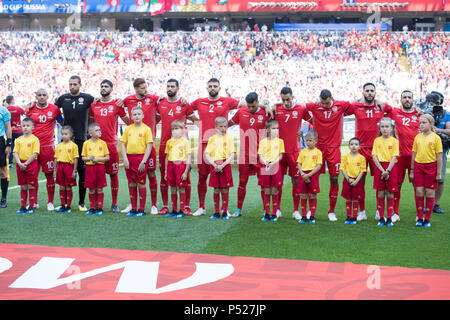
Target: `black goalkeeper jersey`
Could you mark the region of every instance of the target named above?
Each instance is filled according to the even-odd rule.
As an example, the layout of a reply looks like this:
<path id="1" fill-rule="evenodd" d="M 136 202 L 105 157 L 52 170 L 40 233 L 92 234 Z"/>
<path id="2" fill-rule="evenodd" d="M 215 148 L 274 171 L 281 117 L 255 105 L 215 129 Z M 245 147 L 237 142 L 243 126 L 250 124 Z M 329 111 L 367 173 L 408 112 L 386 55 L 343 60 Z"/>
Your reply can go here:
<path id="1" fill-rule="evenodd" d="M 90 107 L 94 100 L 94 98 L 92 95 L 84 93 L 80 93 L 76 96 L 73 96 L 69 93 L 67 93 L 62 95 L 56 100 L 55 105 L 62 109 L 63 114 L 64 118 L 64 124 L 72 127 L 74 131 L 74 139 L 79 140 L 87 140 L 87 131 L 89 112 Z"/>

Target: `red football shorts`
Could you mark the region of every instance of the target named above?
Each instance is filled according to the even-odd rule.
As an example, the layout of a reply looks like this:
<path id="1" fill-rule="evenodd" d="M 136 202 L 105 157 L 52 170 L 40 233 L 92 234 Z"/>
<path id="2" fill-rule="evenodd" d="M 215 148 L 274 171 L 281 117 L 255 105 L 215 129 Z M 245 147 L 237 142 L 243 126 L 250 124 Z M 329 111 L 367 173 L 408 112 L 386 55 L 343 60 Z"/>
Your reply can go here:
<path id="1" fill-rule="evenodd" d="M 189 169 L 188 171 L 186 180 L 182 181 L 182 176 L 186 169 L 186 163 L 182 162 L 178 163 L 175 163 L 171 161 L 168 161 L 167 170 L 167 184 L 172 187 L 185 187 L 190 185 L 190 178 Z"/>
<path id="2" fill-rule="evenodd" d="M 361 179 L 356 186 L 351 186 L 348 181 L 344 179 L 343 181 L 343 185 L 341 193 L 341 195 L 344 199 L 348 200 L 357 201 L 361 200 L 364 194 L 364 181 L 365 180 Z"/>
<path id="3" fill-rule="evenodd" d="M 37 160 L 34 160 L 34 161 L 30 163 L 26 169 L 24 171 L 20 170 L 19 166 L 16 166 L 17 177 L 17 181 L 18 185 L 28 185 L 37 186 L 38 183 L 39 165 Z M 22 160 L 22 162 L 26 161 L 27 160 Z"/>
<path id="4" fill-rule="evenodd" d="M 424 187 L 428 189 L 437 189 L 438 183 L 436 179 L 437 169 L 437 164 L 436 162 L 424 164 L 415 162 L 414 167 L 414 187 Z"/>
<path id="5" fill-rule="evenodd" d="M 292 178 L 299 178 L 299 173 L 297 167 L 297 159 L 299 155 L 298 153 L 292 154 L 294 153 L 284 153 L 280 162 L 282 174 L 283 175 L 290 174 L 288 175 Z"/>
<path id="6" fill-rule="evenodd" d="M 221 172 L 215 172 L 214 167 L 210 165 L 209 167 L 210 171 L 209 183 L 209 187 L 218 188 L 228 188 L 233 187 L 233 180 L 231 166 L 228 164 L 223 168 Z M 223 163 L 223 161 L 217 161 L 214 163 L 219 164 Z"/>
<path id="7" fill-rule="evenodd" d="M 359 153 L 365 157 L 366 161 L 366 169 L 368 164 L 368 167 L 369 165 L 371 175 L 374 176 L 375 169 L 375 165 L 373 161 L 372 152 L 372 147 L 362 147 L 359 149 Z"/>
<path id="8" fill-rule="evenodd" d="M 297 185 L 297 193 L 304 194 L 315 194 L 320 193 L 319 180 L 319 173 L 317 173 L 310 177 L 310 182 L 306 183 L 301 176 L 299 177 Z M 304 173 L 308 173 L 312 171 L 303 171 Z"/>
<path id="9" fill-rule="evenodd" d="M 260 166 L 259 164 L 250 164 L 246 163 L 244 164 L 239 164 L 238 167 L 239 175 L 250 176 L 257 174 L 258 176 L 259 172 Z"/>
<path id="10" fill-rule="evenodd" d="M 118 148 L 117 144 L 107 144 L 108 147 L 110 160 L 106 162 L 105 163 L 105 169 L 107 174 L 112 175 L 117 175 L 119 171 L 119 155 Z"/>
<path id="11" fill-rule="evenodd" d="M 76 179 L 73 179 L 72 176 L 74 168 L 74 165 L 70 163 L 60 162 L 59 161 L 57 167 L 56 180 L 56 184 L 60 185 L 62 187 L 73 187 L 77 185 Z"/>
<path id="12" fill-rule="evenodd" d="M 389 174 L 389 179 L 385 180 L 381 178 L 381 172 L 376 166 L 375 169 L 374 176 L 373 187 L 375 190 L 391 192 L 395 192 L 398 191 L 398 184 L 397 173 L 398 173 L 397 169 L 397 165 L 395 164 Z M 385 169 L 387 169 L 390 163 L 386 162 L 380 162 L 381 166 Z"/>
<path id="13" fill-rule="evenodd" d="M 93 165 L 86 165 L 85 178 L 85 182 L 84 187 L 88 189 L 90 189 L 103 188 L 107 186 L 106 175 L 106 169 L 104 164 L 97 164 Z"/>
<path id="14" fill-rule="evenodd" d="M 341 154 L 341 152 L 340 147 L 334 147 L 318 146 L 318 148 L 322 153 L 323 164 L 319 172 L 320 174 L 324 174 L 326 171 L 325 167 L 329 168 L 328 169 L 329 174 L 333 176 L 338 176 L 340 172 Z M 326 167 L 325 164 L 325 160 L 326 162 Z"/>
<path id="15" fill-rule="evenodd" d="M 147 162 L 147 170 L 150 171 L 155 171 L 157 166 L 157 158 L 156 149 L 153 143 L 150 155 Z"/>
<path id="16" fill-rule="evenodd" d="M 134 182 L 140 184 L 144 184 L 146 183 L 146 179 L 148 167 L 148 163 L 147 161 L 145 169 L 142 173 L 138 171 L 139 166 L 142 161 L 144 154 L 127 154 L 127 156 L 129 164 L 129 168 L 125 170 L 126 176 L 128 180 L 129 184 L 130 183 Z"/>
<path id="17" fill-rule="evenodd" d="M 54 171 L 55 161 L 54 157 L 55 153 L 55 149 L 54 146 L 41 146 L 40 149 L 40 154 L 38 155 L 38 159 L 39 167 L 42 168 L 42 172 L 47 173 L 53 173 Z"/>
<path id="18" fill-rule="evenodd" d="M 410 182 L 414 182 L 409 178 L 409 175 L 411 167 L 411 160 L 412 156 L 410 154 L 409 156 L 405 155 L 406 156 L 400 156 L 398 157 L 397 168 L 397 173 L 398 183 L 403 183 L 406 173 L 408 176 L 408 178 Z"/>
<path id="19" fill-rule="evenodd" d="M 267 171 L 265 166 L 261 166 L 259 170 L 258 180 L 258 184 L 259 186 L 268 188 L 269 187 L 281 187 L 283 184 L 283 177 L 281 167 L 279 164 L 277 167 L 273 167 L 272 170 Z"/>

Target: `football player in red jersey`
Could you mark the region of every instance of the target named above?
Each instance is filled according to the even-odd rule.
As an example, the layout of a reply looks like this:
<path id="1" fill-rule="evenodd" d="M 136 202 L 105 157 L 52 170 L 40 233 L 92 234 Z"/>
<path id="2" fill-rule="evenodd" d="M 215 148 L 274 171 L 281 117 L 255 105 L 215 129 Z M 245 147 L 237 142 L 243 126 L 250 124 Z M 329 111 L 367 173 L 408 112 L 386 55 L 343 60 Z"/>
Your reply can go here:
<path id="1" fill-rule="evenodd" d="M 344 115 L 350 106 L 349 102 L 334 100 L 330 91 L 325 89 L 320 92 L 319 101 L 316 103 L 306 103 L 306 109 L 312 114 L 313 120 L 313 128 L 318 134 L 318 142 L 317 147 L 322 153 L 323 161 L 327 165 L 323 165 L 320 172 L 325 174 L 325 167 L 327 167 L 330 179 L 329 200 L 329 206 L 328 217 L 330 221 L 336 221 L 335 209 L 339 192 L 339 184 L 338 180 L 340 171 L 341 156 L 341 152 L 340 148 L 343 136 L 343 125 Z"/>
<path id="2" fill-rule="evenodd" d="M 399 210 L 400 194 L 403 181 L 405 177 L 406 171 L 408 171 L 408 178 L 411 168 L 411 163 L 412 149 L 415 136 L 420 132 L 419 127 L 419 122 L 420 112 L 413 107 L 414 100 L 413 99 L 413 93 L 409 90 L 404 90 L 401 94 L 400 102 L 401 104 L 401 108 L 393 108 L 389 118 L 395 121 L 395 131 L 399 141 L 399 154 L 397 166 L 398 174 L 397 172 L 398 182 L 398 191 L 394 192 L 394 214 L 392 217 L 392 222 L 400 221 Z"/>
<path id="3" fill-rule="evenodd" d="M 198 112 L 199 123 L 200 131 L 198 153 L 197 161 L 199 178 L 198 185 L 199 209 L 192 215 L 199 216 L 205 214 L 205 201 L 207 190 L 207 181 L 209 173 L 209 166 L 204 159 L 204 151 L 207 145 L 208 139 L 216 133 L 215 128 L 215 119 L 218 117 L 223 117 L 227 119 L 230 110 L 236 109 L 242 104 L 239 100 L 228 97 L 222 97 L 218 95 L 221 89 L 219 80 L 215 78 L 211 78 L 207 83 L 208 98 L 200 98 L 192 102 L 191 106 L 193 110 Z"/>
<path id="4" fill-rule="evenodd" d="M 48 97 L 48 92 L 44 89 L 40 89 L 36 91 L 36 102 L 29 105 L 26 111 L 26 116 L 30 118 L 34 121 L 34 127 L 33 134 L 40 140 L 40 153 L 38 157 L 38 163 L 46 178 L 47 195 L 48 195 L 47 209 L 51 211 L 55 209 L 53 204 L 55 189 L 55 179 L 54 175 L 55 163 L 54 159 L 55 145 L 55 130 L 56 122 L 63 124 L 63 117 L 60 109 L 55 105 L 47 103 Z"/>
<path id="5" fill-rule="evenodd" d="M 108 147 L 110 158 L 105 164 L 106 173 L 110 176 L 111 184 L 112 206 L 112 210 L 115 214 L 120 212 L 117 205 L 119 185 L 118 173 L 119 171 L 119 161 L 118 138 L 117 132 L 118 130 L 118 118 L 120 117 L 124 123 L 128 125 L 130 122 L 126 112 L 124 108 L 117 105 L 117 100 L 112 99 L 113 83 L 109 80 L 103 80 L 100 85 L 100 91 L 101 99 L 92 104 L 89 111 L 89 121 L 94 122 L 99 124 L 102 131 L 102 140 L 105 141 Z"/>
<path id="6" fill-rule="evenodd" d="M 310 122 L 312 118 L 305 107 L 294 103 L 294 98 L 292 89 L 288 87 L 283 87 L 280 94 L 282 104 L 277 104 L 274 117 L 279 124 L 279 138 L 284 141 L 285 148 L 285 152 L 281 161 L 280 162 L 283 176 L 287 174 L 291 177 L 292 183 L 293 211 L 293 216 L 295 217 L 299 207 L 300 199 L 300 195 L 296 192 L 299 175 L 297 167 L 297 160 L 300 150 L 299 133 L 303 120 Z M 280 207 L 282 193 L 282 189 L 281 187 L 278 193 L 279 196 L 278 203 Z M 279 217 L 281 213 L 280 208 L 278 208 L 277 215 Z"/>
<path id="7" fill-rule="evenodd" d="M 392 106 L 385 103 L 382 103 L 375 99 L 376 93 L 376 86 L 372 83 L 369 82 L 364 84 L 362 90 L 363 100 L 351 104 L 346 113 L 346 115 L 355 115 L 355 135 L 361 142 L 361 147 L 359 151 L 365 158 L 370 168 L 371 175 L 374 174 L 375 167 L 372 156 L 372 151 L 373 143 L 379 132 L 378 125 L 379 121 L 385 116 L 388 116 L 392 110 Z M 357 221 L 366 220 L 367 218 L 365 211 L 365 194 L 364 192 L 359 203 L 360 209 L 357 219 Z M 363 181 L 365 181 L 365 177 L 364 175 Z"/>
<path id="8" fill-rule="evenodd" d="M 255 175 L 259 176 L 259 168 L 257 151 L 260 140 L 266 137 L 267 132 L 265 126 L 265 124 L 269 117 L 264 109 L 260 106 L 258 96 L 256 92 L 252 92 L 247 95 L 245 99 L 247 107 L 240 107 L 228 123 L 229 127 L 235 125 L 239 125 L 240 129 L 240 149 L 238 162 L 239 166 L 239 182 L 237 190 L 237 208 L 231 217 L 238 217 L 242 215 L 242 208 L 246 193 L 246 188 L 248 181 L 250 175 Z M 263 199 L 264 196 L 264 191 L 262 188 L 261 193 Z"/>
<path id="9" fill-rule="evenodd" d="M 182 98 L 178 96 L 179 88 L 179 82 L 175 79 L 170 79 L 167 81 L 166 88 L 167 98 L 162 99 L 157 103 L 156 112 L 157 121 L 161 120 L 161 134 L 158 159 L 161 175 L 160 188 L 163 206 L 159 214 L 164 215 L 170 212 L 168 205 L 168 186 L 167 182 L 164 178 L 166 170 L 165 165 L 165 159 L 167 155 L 165 151 L 167 141 L 171 138 L 171 125 L 174 120 L 180 120 L 184 122 L 188 119 L 193 122 L 197 121 L 198 119 L 194 114 L 189 104 L 184 102 Z M 190 203 L 191 189 L 191 184 L 185 187 L 186 200 L 185 205 L 185 215 L 191 215 Z"/>
<path id="10" fill-rule="evenodd" d="M 131 124 L 132 123 L 131 116 L 131 111 L 133 108 L 138 106 L 142 108 L 144 115 L 143 123 L 144 123 L 151 128 L 153 137 L 156 137 L 156 104 L 160 97 L 157 95 L 148 94 L 148 88 L 145 79 L 141 78 L 137 78 L 133 81 L 133 85 L 135 92 L 135 94 L 126 97 L 123 102 L 128 112 Z M 147 176 L 149 180 L 149 185 L 151 196 L 152 207 L 151 208 L 151 214 L 158 214 L 157 201 L 157 196 L 158 184 L 156 174 L 156 150 L 153 143 L 151 154 L 149 158 Z M 130 205 L 121 212 L 129 212 L 131 209 L 131 205 Z"/>

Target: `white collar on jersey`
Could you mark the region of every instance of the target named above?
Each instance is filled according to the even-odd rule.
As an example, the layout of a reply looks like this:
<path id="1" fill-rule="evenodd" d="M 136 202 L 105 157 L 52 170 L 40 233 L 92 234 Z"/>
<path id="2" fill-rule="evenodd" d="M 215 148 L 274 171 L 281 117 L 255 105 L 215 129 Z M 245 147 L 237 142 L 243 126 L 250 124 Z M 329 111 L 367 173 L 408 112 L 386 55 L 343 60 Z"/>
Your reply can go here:
<path id="1" fill-rule="evenodd" d="M 405 113 L 413 113 L 417 110 L 413 107 L 411 107 L 409 111 L 405 110 L 402 106 L 401 110 Z"/>
<path id="2" fill-rule="evenodd" d="M 37 102 L 36 102 L 35 106 L 40 109 L 44 109 L 48 107 L 48 102 L 44 107 L 40 107 Z"/>
<path id="3" fill-rule="evenodd" d="M 167 98 L 169 97 L 166 97 L 166 100 L 171 103 L 179 102 L 181 100 L 181 96 L 177 97 L 177 99 L 172 101 Z"/>
<path id="4" fill-rule="evenodd" d="M 218 95 L 216 99 L 211 99 L 209 95 L 208 97 L 208 100 L 212 102 L 214 102 L 218 101 L 221 97 L 219 96 Z"/>
<path id="5" fill-rule="evenodd" d="M 103 101 L 101 98 L 99 101 L 99 102 L 104 103 L 109 103 L 113 101 L 114 100 L 111 96 L 111 99 L 107 101 Z"/>

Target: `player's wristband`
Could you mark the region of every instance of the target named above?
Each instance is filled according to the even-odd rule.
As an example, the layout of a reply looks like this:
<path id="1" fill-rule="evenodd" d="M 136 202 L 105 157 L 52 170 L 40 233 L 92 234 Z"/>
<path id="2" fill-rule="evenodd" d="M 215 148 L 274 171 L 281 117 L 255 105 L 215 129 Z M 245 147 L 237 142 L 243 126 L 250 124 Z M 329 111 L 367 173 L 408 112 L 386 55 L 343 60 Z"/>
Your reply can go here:
<path id="1" fill-rule="evenodd" d="M 6 147 L 11 147 L 12 145 L 12 139 L 11 138 L 7 138 L 6 141 Z"/>
<path id="2" fill-rule="evenodd" d="M 389 173 L 392 171 L 388 169 L 385 171 Z"/>

